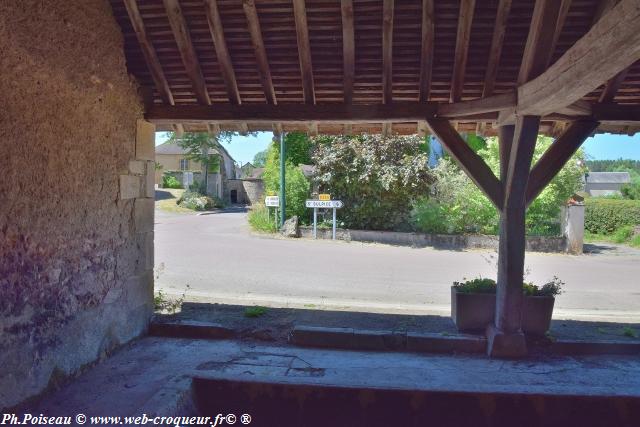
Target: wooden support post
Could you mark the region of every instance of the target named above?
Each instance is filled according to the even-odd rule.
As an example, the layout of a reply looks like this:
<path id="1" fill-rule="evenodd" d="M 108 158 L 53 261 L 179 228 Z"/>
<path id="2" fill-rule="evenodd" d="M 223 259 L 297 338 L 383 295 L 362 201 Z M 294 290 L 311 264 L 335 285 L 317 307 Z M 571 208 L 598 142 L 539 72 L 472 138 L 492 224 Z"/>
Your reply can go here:
<path id="1" fill-rule="evenodd" d="M 501 178 L 504 188 L 504 202 L 500 217 L 500 231 L 495 323 L 487 328 L 488 346 L 488 355 L 496 357 L 521 357 L 527 354 L 525 338 L 521 330 L 521 324 L 523 297 L 522 287 L 524 272 L 525 246 L 525 224 L 526 200 L 525 193 L 532 159 L 540 123 L 540 117 L 533 116 L 517 117 L 515 128 L 507 126 L 500 129 L 501 167 Z"/>

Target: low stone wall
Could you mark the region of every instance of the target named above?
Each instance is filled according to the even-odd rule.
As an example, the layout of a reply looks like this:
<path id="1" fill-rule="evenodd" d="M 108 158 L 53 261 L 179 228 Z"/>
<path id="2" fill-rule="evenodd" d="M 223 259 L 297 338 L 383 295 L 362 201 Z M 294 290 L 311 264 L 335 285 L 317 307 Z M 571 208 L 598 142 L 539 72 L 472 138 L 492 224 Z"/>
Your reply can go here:
<path id="1" fill-rule="evenodd" d="M 336 239 L 348 241 L 355 241 L 417 247 L 433 247 L 439 249 L 457 250 L 462 249 L 498 249 L 498 236 L 478 235 L 454 235 L 411 233 L 404 232 L 360 230 L 336 229 Z M 566 252 L 567 248 L 566 237 L 549 237 L 527 236 L 526 250 L 536 252 Z M 332 229 L 319 229 L 317 231 L 317 239 L 332 239 Z M 300 237 L 313 238 L 313 227 L 303 225 L 300 229 Z"/>

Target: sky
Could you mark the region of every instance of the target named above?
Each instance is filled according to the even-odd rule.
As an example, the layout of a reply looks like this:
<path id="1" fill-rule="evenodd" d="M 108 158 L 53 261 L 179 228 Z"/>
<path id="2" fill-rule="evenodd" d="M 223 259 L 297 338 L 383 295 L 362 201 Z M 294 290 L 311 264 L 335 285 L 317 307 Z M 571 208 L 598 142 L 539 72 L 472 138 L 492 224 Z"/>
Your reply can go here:
<path id="1" fill-rule="evenodd" d="M 609 159 L 614 160 L 621 158 L 626 159 L 640 160 L 640 132 L 632 137 L 625 135 L 599 134 L 593 137 L 588 138 L 582 146 L 588 154 L 588 159 L 595 160 L 605 160 Z M 257 152 L 265 150 L 272 140 L 272 132 L 261 132 L 254 136 L 234 136 L 230 143 L 224 143 L 225 147 L 233 158 L 240 164 L 253 161 L 253 157 Z M 156 134 L 156 145 L 163 143 L 168 138 L 166 133 L 160 132 Z"/>

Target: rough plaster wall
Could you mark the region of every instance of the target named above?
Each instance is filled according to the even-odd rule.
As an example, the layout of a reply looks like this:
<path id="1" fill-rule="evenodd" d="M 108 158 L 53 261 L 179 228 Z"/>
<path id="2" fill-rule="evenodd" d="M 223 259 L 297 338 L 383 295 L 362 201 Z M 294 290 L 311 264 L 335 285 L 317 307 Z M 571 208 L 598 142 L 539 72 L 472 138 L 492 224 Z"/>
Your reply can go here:
<path id="1" fill-rule="evenodd" d="M 0 5 L 0 186 L 0 382 L 0 408 L 14 405 L 99 358 L 109 350 L 143 332 L 149 317 L 152 299 L 152 273 L 143 259 L 145 248 L 149 249 L 149 235 L 137 232 L 134 206 L 139 199 L 121 199 L 119 175 L 128 174 L 129 162 L 135 155 L 136 121 L 143 113 L 136 85 L 127 75 L 122 47 L 123 41 L 107 0 L 1 0 Z"/>

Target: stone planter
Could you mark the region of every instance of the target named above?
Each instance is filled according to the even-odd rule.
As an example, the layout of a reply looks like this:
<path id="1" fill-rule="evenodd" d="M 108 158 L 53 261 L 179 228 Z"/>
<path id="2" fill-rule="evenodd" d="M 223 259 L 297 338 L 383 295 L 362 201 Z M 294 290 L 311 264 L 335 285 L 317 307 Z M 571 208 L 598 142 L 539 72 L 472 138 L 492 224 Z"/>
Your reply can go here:
<path id="1" fill-rule="evenodd" d="M 484 332 L 487 325 L 494 323 L 496 299 L 495 294 L 479 293 L 458 293 L 452 286 L 451 291 L 451 316 L 458 330 Z M 544 335 L 550 326 L 555 298 L 548 296 L 526 296 L 523 302 L 523 311 L 522 328 L 524 332 L 529 334 Z"/>

